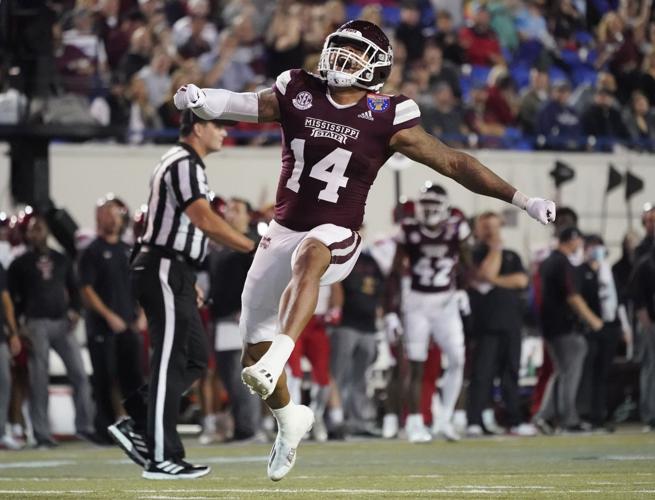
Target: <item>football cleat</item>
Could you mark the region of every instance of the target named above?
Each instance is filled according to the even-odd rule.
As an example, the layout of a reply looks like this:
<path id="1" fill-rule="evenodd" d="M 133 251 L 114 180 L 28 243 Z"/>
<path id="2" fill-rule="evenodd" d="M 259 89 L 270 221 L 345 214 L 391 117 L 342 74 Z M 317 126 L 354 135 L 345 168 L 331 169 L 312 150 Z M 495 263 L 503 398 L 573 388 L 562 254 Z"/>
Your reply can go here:
<path id="1" fill-rule="evenodd" d="M 383 419 L 382 432 L 382 437 L 385 439 L 391 439 L 397 437 L 399 429 L 398 418 L 397 414 L 386 414 Z"/>
<path id="2" fill-rule="evenodd" d="M 314 414 L 310 408 L 304 405 L 298 405 L 293 409 L 296 414 L 292 417 L 292 421 L 279 428 L 277 436 L 271 451 L 267 468 L 268 477 L 274 481 L 279 481 L 288 474 L 295 464 L 297 453 L 297 448 L 304 435 L 312 429 L 314 422 Z"/>
<path id="3" fill-rule="evenodd" d="M 202 465 L 194 465 L 182 460 L 167 460 L 159 462 L 148 461 L 147 465 L 142 474 L 143 479 L 160 480 L 194 479 L 204 476 L 210 472 L 210 467 Z"/>
<path id="4" fill-rule="evenodd" d="M 269 369 L 264 366 L 254 365 L 247 367 L 242 370 L 241 377 L 243 382 L 249 389 L 251 393 L 259 395 L 264 400 L 268 398 L 274 391 L 277 383 L 277 378 L 275 378 Z"/>
<path id="5" fill-rule="evenodd" d="M 432 441 L 432 436 L 423 421 L 423 418 L 421 414 L 412 414 L 407 417 L 405 428 L 408 441 L 412 443 L 426 443 Z"/>

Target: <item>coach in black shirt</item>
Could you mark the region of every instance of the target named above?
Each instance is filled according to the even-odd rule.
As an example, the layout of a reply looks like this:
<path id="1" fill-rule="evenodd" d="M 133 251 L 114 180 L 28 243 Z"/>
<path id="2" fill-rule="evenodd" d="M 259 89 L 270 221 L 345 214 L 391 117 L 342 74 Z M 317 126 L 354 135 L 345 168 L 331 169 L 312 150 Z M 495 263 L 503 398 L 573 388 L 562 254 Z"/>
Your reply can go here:
<path id="1" fill-rule="evenodd" d="M 522 290 L 527 287 L 528 277 L 518 254 L 503 247 L 501 237 L 502 220 L 495 212 L 486 212 L 477 217 L 475 223 L 475 235 L 478 241 L 472 252 L 473 263 L 477 274 L 477 283 L 469 292 L 476 344 L 467 409 L 468 435 L 479 435 L 482 430 L 482 412 L 490 398 L 494 378 L 497 373 L 500 377 L 503 398 L 507 412 L 507 426 L 513 434 L 534 433 L 534 427 L 521 426 L 521 421 L 518 383 L 521 351 L 521 331 L 523 312 Z"/>
<path id="2" fill-rule="evenodd" d="M 558 239 L 558 246 L 540 266 L 540 273 L 542 284 L 541 326 L 546 346 L 553 362 L 554 370 L 550 378 L 539 410 L 534 418 L 535 424 L 543 431 L 549 434 L 552 430 L 551 423 L 557 418 L 564 429 L 571 431 L 584 430 L 576 410 L 576 398 L 587 348 L 586 342 L 575 322 L 579 318 L 594 332 L 601 331 L 604 322 L 591 310 L 578 291 L 575 269 L 568 259 L 582 247 L 583 242 L 581 232 L 576 227 L 567 227 L 560 232 Z"/>
<path id="3" fill-rule="evenodd" d="M 639 323 L 641 339 L 643 346 L 643 354 L 640 372 L 640 412 L 642 420 L 646 426 L 646 430 L 655 431 L 655 425 L 655 246 L 652 246 L 649 252 L 640 259 L 635 268 L 631 286 L 631 290 Z"/>
<path id="4" fill-rule="evenodd" d="M 73 331 L 79 317 L 80 307 L 78 285 L 70 260 L 64 255 L 48 247 L 47 242 L 49 232 L 45 219 L 35 214 L 28 223 L 26 237 L 30 249 L 13 261 L 8 272 L 9 289 L 16 308 L 17 316 L 24 319 L 31 346 L 28 363 L 30 388 L 30 413 L 37 445 L 48 447 L 56 445 L 51 435 L 48 418 L 49 352 L 52 347 L 63 361 L 74 391 L 73 396 L 76 414 L 75 425 L 78 435 L 86 439 L 95 439 L 92 430 L 92 406 L 89 381 L 84 369 L 79 345 Z"/>
<path id="5" fill-rule="evenodd" d="M 366 371 L 375 360 L 377 349 L 377 321 L 381 315 L 382 300 L 385 289 L 385 279 L 379 265 L 366 248 L 360 255 L 350 275 L 336 286 L 343 288 L 343 302 L 341 323 L 333 332 L 330 338 L 331 354 L 330 366 L 333 377 L 341 395 L 343 411 L 347 417 L 349 430 L 357 432 L 366 431 L 371 415 L 371 401 L 366 392 Z M 344 416 L 332 408 L 330 415 L 333 426 L 337 427 Z"/>
<path id="6" fill-rule="evenodd" d="M 132 419 L 122 420 L 109 427 L 110 434 L 134 462 L 145 467 L 143 477 L 147 479 L 176 479 L 201 477 L 209 472 L 209 467 L 192 465 L 184 461 L 184 448 L 176 429 L 181 397 L 202 374 L 207 365 L 209 347 L 197 308 L 196 269 L 205 258 L 208 238 L 246 253 L 254 249 L 254 242 L 232 228 L 211 209 L 208 199 L 208 186 L 203 157 L 221 148 L 226 133 L 223 122 L 202 120 L 189 110 L 183 113 L 179 143 L 164 154 L 152 174 L 145 231 L 140 241 L 139 251 L 131 265 L 133 290 L 147 317 L 152 349 L 149 385 L 127 398 L 123 405 Z"/>
<path id="7" fill-rule="evenodd" d="M 87 307 L 86 320 L 87 343 L 94 373 L 92 379 L 96 404 L 95 428 L 98 436 L 107 442 L 112 442 L 106 428 L 116 419 L 117 413 L 113 403 L 116 381 L 122 395 L 130 395 L 143 384 L 141 361 L 141 343 L 136 324 L 138 307 L 130 286 L 129 273 L 129 262 L 130 246 L 120 240 L 125 210 L 122 204 L 113 197 L 101 199 L 96 209 L 98 235 L 83 252 L 79 264 L 81 294 Z"/>

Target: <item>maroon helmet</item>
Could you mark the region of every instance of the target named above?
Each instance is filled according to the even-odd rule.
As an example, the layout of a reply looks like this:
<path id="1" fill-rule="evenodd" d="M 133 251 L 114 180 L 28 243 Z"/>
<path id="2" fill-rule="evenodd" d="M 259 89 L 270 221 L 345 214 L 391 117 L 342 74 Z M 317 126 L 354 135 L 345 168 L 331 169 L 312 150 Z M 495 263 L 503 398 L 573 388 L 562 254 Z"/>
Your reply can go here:
<path id="1" fill-rule="evenodd" d="M 318 67 L 321 78 L 326 80 L 330 86 L 341 87 L 347 87 L 354 86 L 378 92 L 390 74 L 393 60 L 393 52 L 389 40 L 382 30 L 375 24 L 364 20 L 354 20 L 346 23 L 327 36 L 323 47 Z"/>

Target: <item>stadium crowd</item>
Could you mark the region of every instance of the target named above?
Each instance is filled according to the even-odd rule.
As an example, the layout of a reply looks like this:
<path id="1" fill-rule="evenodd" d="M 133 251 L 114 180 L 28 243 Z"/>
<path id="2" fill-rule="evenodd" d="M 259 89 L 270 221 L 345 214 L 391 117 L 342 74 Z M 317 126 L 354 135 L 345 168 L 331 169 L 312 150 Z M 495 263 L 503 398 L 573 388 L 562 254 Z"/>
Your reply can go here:
<path id="1" fill-rule="evenodd" d="M 470 219 L 448 204 L 446 217 L 439 220 L 437 234 L 459 234 L 461 247 L 429 264 L 412 262 L 412 246 L 424 244 L 416 235 L 429 232 L 430 220 L 425 188 L 416 201 L 400 204 L 394 212 L 399 234 L 368 244 L 347 280 L 322 289 L 316 312 L 299 340 L 287 366 L 294 400 L 309 401 L 317 418 L 312 437 L 319 441 L 357 435 L 407 438 L 413 442 L 424 442 L 436 435 L 451 441 L 501 432 L 522 437 L 559 432 L 611 432 L 620 421 L 640 418 L 646 432 L 655 429 L 654 345 L 655 207 L 645 206 L 643 216 L 644 238 L 632 231 L 625 235 L 622 258 L 611 266 L 601 237 L 581 234 L 574 209 L 560 207 L 552 243 L 524 266 L 519 255 L 503 246 L 501 215 L 488 211 Z M 49 350 L 53 349 L 61 357 L 74 392 L 76 437 L 100 444 L 111 444 L 106 427 L 124 412 L 120 397 L 139 387 L 148 371 L 148 332 L 129 285 L 128 262 L 131 244 L 143 232 L 143 209 L 131 216 L 121 199 L 110 195 L 97 202 L 97 234 L 80 232 L 75 259 L 51 248 L 46 219 L 28 209 L 10 218 L 0 216 L 2 317 L 6 332 L 0 345 L 0 428 L 4 432 L 0 447 L 19 450 L 27 444 L 47 448 L 58 446 L 48 423 Z M 187 398 L 186 420 L 203 425 L 199 443 L 271 439 L 274 430 L 272 417 L 240 381 L 241 338 L 238 327 L 242 288 L 253 256 L 214 246 L 198 278 L 202 317 L 214 354 L 206 375 Z M 271 216 L 270 207 L 255 210 L 246 199 L 216 197 L 212 207 L 237 230 L 256 239 Z M 411 297 L 415 283 L 427 276 L 442 288 L 425 288 L 423 296 L 437 299 L 420 311 Z M 524 350 L 531 349 L 540 332 L 543 337 L 543 361 Z M 90 380 L 85 371 L 80 352 L 85 344 L 93 366 Z M 86 342 L 71 334 L 81 316 L 85 320 Z M 424 317 L 428 321 L 425 340 L 415 343 Z M 409 259 L 397 259 L 399 247 L 405 248 Z M 632 396 L 639 392 L 638 413 Z"/>
<path id="2" fill-rule="evenodd" d="M 655 23 L 651 0 L 563 0 L 474 0 L 345 1 L 185 0 L 59 0 L 37 4 L 39 24 L 32 34 L 40 51 L 32 71 L 21 71 L 8 63 L 3 73 L 2 120 L 5 124 L 23 118 L 33 122 L 110 126 L 116 140 L 137 143 L 152 141 L 174 141 L 180 118 L 171 101 L 176 88 L 189 81 L 203 87 L 218 87 L 240 92 L 269 87 L 280 72 L 298 66 L 314 72 L 325 36 L 348 19 L 361 18 L 385 27 L 394 47 L 394 69 L 382 92 L 403 93 L 420 103 L 425 128 L 454 145 L 524 149 L 611 150 L 616 143 L 651 152 L 655 147 Z M 274 144 L 279 134 L 278 127 L 243 124 L 232 135 L 237 143 Z M 27 108 L 17 113 L 17 103 L 26 103 L 20 92 L 36 97 Z"/>

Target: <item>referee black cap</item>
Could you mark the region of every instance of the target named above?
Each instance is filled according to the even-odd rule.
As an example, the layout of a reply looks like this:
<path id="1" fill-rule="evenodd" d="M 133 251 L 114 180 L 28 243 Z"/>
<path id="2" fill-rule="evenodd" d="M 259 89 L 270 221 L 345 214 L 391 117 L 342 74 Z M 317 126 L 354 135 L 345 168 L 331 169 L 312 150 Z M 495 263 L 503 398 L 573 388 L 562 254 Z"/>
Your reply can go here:
<path id="1" fill-rule="evenodd" d="M 180 134 L 183 136 L 190 135 L 193 125 L 197 123 L 205 123 L 210 121 L 214 123 L 218 126 L 225 127 L 233 126 L 238 122 L 229 120 L 206 120 L 193 113 L 193 111 L 189 109 L 183 111 L 181 115 L 180 126 Z"/>

